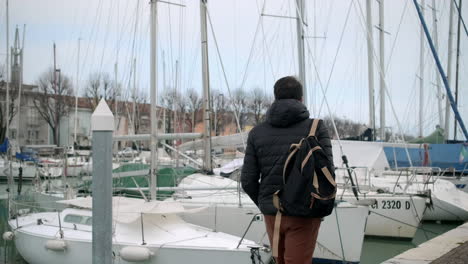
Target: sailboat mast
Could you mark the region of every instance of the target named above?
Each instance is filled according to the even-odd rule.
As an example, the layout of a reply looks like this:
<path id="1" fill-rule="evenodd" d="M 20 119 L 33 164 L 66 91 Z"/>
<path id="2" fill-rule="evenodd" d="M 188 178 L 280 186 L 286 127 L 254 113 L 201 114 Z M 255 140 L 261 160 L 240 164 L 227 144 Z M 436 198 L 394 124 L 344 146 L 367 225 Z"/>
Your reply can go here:
<path id="1" fill-rule="evenodd" d="M 379 28 L 380 32 L 379 36 L 380 48 L 380 66 L 381 70 L 380 81 L 380 139 L 385 142 L 385 84 L 385 56 L 384 23 L 384 0 L 379 0 Z"/>
<path id="2" fill-rule="evenodd" d="M 375 113 L 374 90 L 374 79 L 373 56 L 373 36 L 372 13 L 372 4 L 371 0 L 366 0 L 366 5 L 367 29 L 368 33 L 367 42 L 368 67 L 368 77 L 369 99 L 369 128 L 373 129 L 372 136 L 372 142 L 375 137 Z"/>
<path id="3" fill-rule="evenodd" d="M 460 47 L 460 34 L 461 22 L 462 14 L 461 16 L 462 8 L 462 0 L 459 0 L 458 8 L 459 10 L 458 18 L 457 33 L 457 46 L 456 63 L 456 67 L 455 88 L 455 104 L 458 105 L 458 98 L 459 78 L 459 67 Z M 454 140 L 456 140 L 457 136 L 457 119 L 454 119 Z"/>
<path id="4" fill-rule="evenodd" d="M 18 89 L 17 112 L 16 116 L 17 120 L 17 142 L 19 146 L 21 144 L 20 139 L 21 127 L 21 97 L 23 85 L 22 80 L 23 82 L 23 52 L 25 32 L 25 24 L 23 30 L 23 38 L 22 45 L 20 45 L 19 32 L 18 28 L 16 28 L 15 35 L 15 42 L 14 47 L 12 50 L 12 54 L 15 58 L 12 58 L 12 63 L 15 67 L 18 72 L 16 73 L 17 77 L 18 85 Z M 19 65 L 19 69 L 17 68 Z"/>
<path id="5" fill-rule="evenodd" d="M 114 114 L 117 126 L 116 131 L 118 131 L 119 122 L 118 109 L 118 103 L 117 96 L 118 98 L 119 88 L 117 83 L 118 81 L 118 64 L 117 61 L 114 65 Z"/>
<path id="6" fill-rule="evenodd" d="M 210 98 L 209 75 L 208 49 L 207 36 L 207 27 L 206 8 L 207 0 L 200 0 L 200 9 L 201 31 L 201 39 L 202 61 L 202 70 L 203 92 L 203 111 L 204 125 L 205 129 L 203 137 L 204 141 L 204 156 L 203 169 L 209 173 L 212 173 L 211 145 L 211 124 L 210 119 L 211 115 Z"/>
<path id="7" fill-rule="evenodd" d="M 450 5 L 449 26 L 448 51 L 447 72 L 447 78 L 449 85 L 452 83 L 452 58 L 453 36 L 453 20 L 454 6 L 454 2 L 450 0 Z M 450 102 L 448 96 L 446 96 L 445 122 L 445 139 L 447 140 L 448 138 L 450 126 Z"/>
<path id="8" fill-rule="evenodd" d="M 6 0 L 6 62 L 5 66 L 6 70 L 6 109 L 5 114 L 6 112 L 6 125 L 5 138 L 9 138 L 9 131 L 10 109 L 10 96 L 9 92 L 10 78 L 9 49 L 9 2 L 10 1 Z"/>
<path id="9" fill-rule="evenodd" d="M 56 93 L 58 91 L 57 84 L 57 72 L 59 71 L 56 66 L 56 45 L 54 41 L 53 46 L 53 88 Z M 58 132 L 54 133 L 54 143 L 58 146 L 60 146 L 60 141 L 59 143 L 60 138 L 57 134 L 59 133 L 60 129 L 58 129 Z M 56 126 L 59 122 L 59 117 L 58 119 L 59 114 L 58 111 L 55 111 L 55 116 L 54 118 Z"/>
<path id="10" fill-rule="evenodd" d="M 297 15 L 296 23 L 297 33 L 298 57 L 299 75 L 299 81 L 303 84 L 303 101 L 306 106 L 308 106 L 309 101 L 307 88 L 306 87 L 305 62 L 304 41 L 304 32 L 303 23 L 304 17 L 305 11 L 304 13 L 305 4 L 304 0 L 296 0 L 297 7 L 296 11 Z"/>
<path id="11" fill-rule="evenodd" d="M 136 85 L 136 58 L 134 58 L 133 61 L 133 95 L 132 114 L 132 119 L 133 127 L 132 129 L 134 136 L 136 133 L 135 125 L 136 121 L 136 95 L 137 88 Z"/>
<path id="12" fill-rule="evenodd" d="M 156 100 L 157 94 L 157 41 L 156 37 L 157 33 L 157 0 L 151 0 L 150 3 L 151 8 L 150 25 L 151 38 L 150 39 L 150 86 L 151 108 L 150 114 L 151 122 L 151 139 L 150 143 L 151 155 L 151 165 L 150 188 L 150 194 L 152 200 L 156 200 L 157 171 L 158 163 L 157 165 L 158 160 L 157 143 L 158 145 L 157 136 L 158 132 L 157 127 Z"/>
<path id="13" fill-rule="evenodd" d="M 442 101 L 441 81 L 440 76 L 438 73 L 437 67 L 435 68 L 436 72 L 436 76 L 437 96 L 437 101 L 438 109 L 439 123 L 438 123 L 441 127 L 444 122 L 443 118 Z M 438 51 L 439 53 L 438 32 L 438 28 L 437 24 L 438 24 L 436 4 L 436 0 L 432 0 L 432 8 L 433 24 L 434 34 L 433 32 L 434 38 L 434 45 L 437 53 Z"/>
<path id="14" fill-rule="evenodd" d="M 419 106 L 419 132 L 418 134 L 422 139 L 423 135 L 423 124 L 424 92 L 424 31 L 422 26 L 421 25 L 420 32 L 420 77 L 419 75 L 420 80 L 419 85 L 420 83 Z M 421 5 L 422 15 L 424 15 L 425 4 L 425 0 L 421 0 Z"/>
<path id="15" fill-rule="evenodd" d="M 78 115 L 77 110 L 78 106 L 79 78 L 79 73 L 80 53 L 80 43 L 81 39 L 79 38 L 78 39 L 77 61 L 76 77 L 75 94 L 75 100 L 74 125 L 74 139 L 73 141 L 74 145 L 77 144 L 77 127 Z"/>

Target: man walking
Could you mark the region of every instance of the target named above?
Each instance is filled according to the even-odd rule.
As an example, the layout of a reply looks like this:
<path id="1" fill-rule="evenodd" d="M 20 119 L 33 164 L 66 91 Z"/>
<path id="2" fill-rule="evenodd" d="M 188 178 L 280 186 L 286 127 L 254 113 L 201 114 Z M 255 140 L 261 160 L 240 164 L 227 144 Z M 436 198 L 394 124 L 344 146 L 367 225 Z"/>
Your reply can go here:
<path id="1" fill-rule="evenodd" d="M 250 132 L 248 138 L 241 178 L 242 186 L 244 190 L 264 214 L 267 232 L 270 240 L 270 244 L 273 245 L 273 236 L 275 225 L 275 217 L 277 210 L 273 204 L 273 194 L 283 186 L 283 169 L 291 144 L 295 144 L 308 135 L 312 122 L 309 118 L 309 112 L 303 102 L 303 88 L 301 84 L 295 77 L 288 76 L 280 79 L 274 84 L 274 92 L 275 100 L 266 114 L 266 121 L 253 128 Z M 313 218 L 289 216 L 285 215 L 282 219 L 279 227 L 278 256 L 275 263 L 282 264 L 307 264 L 311 263 L 321 221 L 321 218 Z M 319 122 L 316 134 L 319 143 L 325 152 L 329 161 L 333 162 L 331 143 L 328 131 L 323 122 Z"/>

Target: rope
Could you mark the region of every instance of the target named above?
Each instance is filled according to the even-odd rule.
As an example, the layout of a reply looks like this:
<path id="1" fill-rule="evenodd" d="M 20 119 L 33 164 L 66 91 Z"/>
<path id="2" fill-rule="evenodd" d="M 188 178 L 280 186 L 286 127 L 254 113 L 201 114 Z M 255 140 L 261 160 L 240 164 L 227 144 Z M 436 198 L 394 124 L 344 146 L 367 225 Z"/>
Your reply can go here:
<path id="1" fill-rule="evenodd" d="M 414 228 L 423 230 L 423 231 L 432 233 L 433 234 L 437 234 L 437 233 L 430 230 L 428 230 L 418 226 L 412 225 L 402 221 L 395 218 L 389 217 L 371 210 L 370 209 L 370 213 L 372 213 L 380 216 L 397 222 Z"/>
<path id="2" fill-rule="evenodd" d="M 348 21 L 353 1 L 351 1 L 349 6 L 348 9 L 344 24 L 343 23 L 343 28 L 341 33 L 338 45 L 337 50 L 334 57 L 331 69 L 329 74 L 328 79 L 326 85 L 325 92 L 326 94 L 329 88 L 330 81 L 334 71 L 337 59 L 339 53 L 341 48 L 342 42 L 346 27 L 348 25 Z M 321 111 L 324 101 L 324 99 L 323 98 L 318 112 L 318 116 L 320 116 Z M 331 112 L 330 115 L 332 115 Z"/>
<path id="3" fill-rule="evenodd" d="M 4 240 L 4 244 L 3 248 L 4 254 L 4 263 L 8 263 L 7 261 L 8 257 L 7 259 L 8 251 L 8 247 L 7 242 L 8 241 Z"/>
<path id="4" fill-rule="evenodd" d="M 441 207 L 437 205 L 434 206 L 441 210 L 446 212 L 447 213 L 448 213 L 458 218 L 458 220 L 463 221 L 463 219 L 458 215 L 452 212 Z"/>
<path id="5" fill-rule="evenodd" d="M 211 19 L 211 16 L 207 6 L 205 4 L 206 8 L 206 12 L 208 17 L 208 19 L 210 26 L 211 31 L 213 35 L 213 38 L 215 45 L 219 61 L 220 61 L 222 71 L 226 86 L 227 86 L 229 97 L 232 98 L 231 90 L 228 81 L 223 61 L 222 60 L 218 44 L 214 30 Z M 241 129 L 239 120 L 238 111 L 234 111 L 234 115 L 236 122 L 238 130 L 241 136 L 242 142 L 244 149 L 246 149 L 246 145 L 244 136 Z M 257 29 L 255 35 L 256 37 L 259 26 L 259 22 L 257 25 Z M 238 109 L 238 106 L 233 102 L 235 107 Z M 251 56 L 251 55 L 249 55 L 249 59 L 248 63 L 249 63 Z M 255 42 L 255 37 L 254 39 L 254 44 Z M 252 55 L 252 52 L 252 48 L 251 53 Z M 241 88 L 243 85 L 242 83 Z"/>
<path id="6" fill-rule="evenodd" d="M 339 220 L 337 215 L 337 211 L 336 207 L 337 207 L 335 204 L 335 216 L 337 224 L 338 231 L 340 244 L 341 248 L 342 256 L 343 263 L 345 263 L 346 262 L 344 249 L 342 239 L 340 227 Z"/>
<path id="7" fill-rule="evenodd" d="M 457 0 L 453 0 L 454 3 L 456 7 L 457 12 L 458 10 L 459 17 L 462 22 L 464 30 L 466 34 L 467 35 L 468 35 L 468 31 L 464 20 L 462 16 L 462 14 L 459 6 L 456 1 Z"/>
<path id="8" fill-rule="evenodd" d="M 422 220 L 421 216 L 420 218 L 417 211 L 416 208 L 413 198 L 413 196 L 410 196 L 410 200 L 413 206 L 414 211 L 419 222 L 423 221 Z M 429 240 L 429 238 L 426 232 L 425 231 L 424 229 L 423 232 L 425 236 L 426 240 Z M 427 209 L 427 205 L 425 209 L 425 210 Z"/>
<path id="9" fill-rule="evenodd" d="M 261 256 L 259 252 L 259 248 L 251 248 L 250 251 L 251 255 L 250 257 L 252 264 L 264 264 L 264 263 L 261 258 Z M 257 257 L 258 262 L 256 262 L 255 257 Z"/>
<path id="10" fill-rule="evenodd" d="M 394 41 L 393 42 L 388 60 L 386 67 L 386 71 L 388 71 L 390 64 L 390 62 L 393 56 L 394 49 L 396 45 L 400 31 L 401 26 L 406 13 L 407 8 L 409 0 L 406 0 L 405 5 L 403 8 L 403 10 L 397 29 Z"/>
<path id="11" fill-rule="evenodd" d="M 276 75 L 277 76 L 274 71 L 274 70 L 270 53 L 269 46 L 266 42 L 265 30 L 264 29 L 263 18 L 262 14 L 263 14 L 265 9 L 266 1 L 264 1 L 262 8 L 262 9 L 260 12 L 259 6 L 257 0 L 256 2 L 257 10 L 259 14 L 259 16 L 261 16 L 260 20 L 260 24 L 262 33 L 263 41 L 262 40 L 264 49 L 266 49 L 266 52 L 269 64 L 273 79 Z"/>

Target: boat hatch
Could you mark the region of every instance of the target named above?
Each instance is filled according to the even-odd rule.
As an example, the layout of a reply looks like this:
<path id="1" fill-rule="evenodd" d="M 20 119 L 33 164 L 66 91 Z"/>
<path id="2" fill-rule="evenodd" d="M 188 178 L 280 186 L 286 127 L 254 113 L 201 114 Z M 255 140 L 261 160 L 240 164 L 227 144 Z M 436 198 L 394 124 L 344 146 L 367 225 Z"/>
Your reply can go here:
<path id="1" fill-rule="evenodd" d="M 73 214 L 69 214 L 64 217 L 64 222 L 68 223 L 77 224 L 87 225 L 91 226 L 92 224 L 92 217 L 90 216 L 86 216 Z"/>

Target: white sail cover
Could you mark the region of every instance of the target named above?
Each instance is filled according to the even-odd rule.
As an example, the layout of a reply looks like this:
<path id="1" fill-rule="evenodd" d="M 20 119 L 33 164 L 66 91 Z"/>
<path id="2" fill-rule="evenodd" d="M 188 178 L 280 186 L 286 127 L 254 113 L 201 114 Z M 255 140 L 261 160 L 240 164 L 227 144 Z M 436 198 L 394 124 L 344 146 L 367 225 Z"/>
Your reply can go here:
<path id="1" fill-rule="evenodd" d="M 341 144 L 343 149 L 343 154 L 347 156 L 349 162 L 349 166 L 360 167 L 366 167 L 370 169 L 379 170 L 383 170 L 389 167 L 388 161 L 385 155 L 383 147 L 383 143 L 379 142 L 351 141 L 341 140 Z M 333 155 L 335 167 L 344 167 L 342 159 L 342 155 L 339 144 L 337 140 L 332 140 Z"/>
<path id="2" fill-rule="evenodd" d="M 243 166 L 243 158 L 237 158 L 222 166 L 221 168 L 217 168 L 213 169 L 214 174 L 217 175 L 221 175 L 221 173 L 225 174 L 229 174 L 239 169 Z"/>
<path id="3" fill-rule="evenodd" d="M 112 211 L 114 220 L 123 223 L 130 223 L 140 218 L 142 214 L 157 214 L 162 215 L 186 213 L 195 213 L 205 209 L 207 207 L 202 207 L 191 209 L 185 209 L 181 203 L 176 201 L 151 201 L 147 202 L 142 199 L 123 197 L 113 197 L 113 206 Z M 68 205 L 74 207 L 85 209 L 92 209 L 92 197 L 86 197 L 82 198 L 79 198 L 68 200 L 57 201 L 57 203 Z"/>

